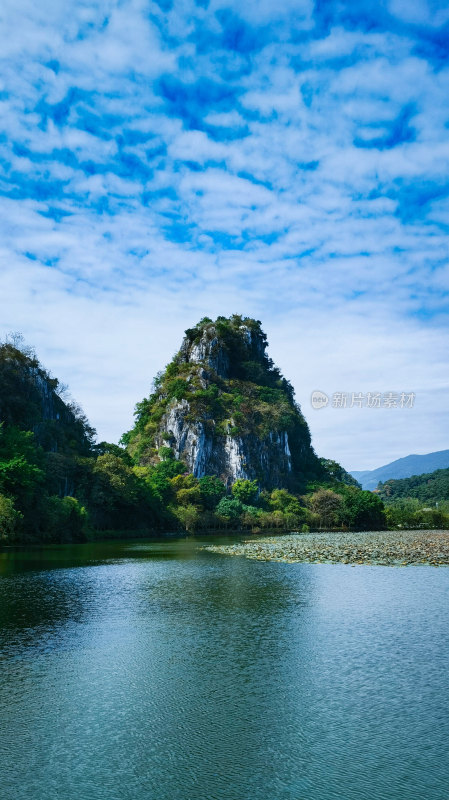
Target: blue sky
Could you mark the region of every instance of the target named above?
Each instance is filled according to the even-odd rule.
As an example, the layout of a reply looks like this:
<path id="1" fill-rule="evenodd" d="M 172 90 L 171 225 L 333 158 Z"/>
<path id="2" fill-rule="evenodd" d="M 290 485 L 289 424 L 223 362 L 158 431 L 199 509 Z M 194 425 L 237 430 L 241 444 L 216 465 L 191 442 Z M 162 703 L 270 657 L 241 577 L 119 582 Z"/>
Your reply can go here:
<path id="1" fill-rule="evenodd" d="M 184 329 L 205 315 L 240 313 L 261 319 L 270 341 L 270 354 L 294 385 L 319 454 L 338 459 L 348 468 L 371 468 L 409 453 L 449 448 L 447 313 L 449 285 L 448 253 L 449 197 L 449 10 L 445 3 L 420 0 L 363 2 L 248 0 L 244 3 L 200 0 L 78 2 L 3 0 L 1 11 L 0 134 L 1 334 L 17 329 L 35 346 L 43 363 L 69 386 L 102 437 L 114 441 L 131 425 L 134 403 L 148 393 L 152 378 L 178 348 Z M 414 409 L 311 409 L 310 394 L 315 388 L 328 392 L 415 391 Z"/>

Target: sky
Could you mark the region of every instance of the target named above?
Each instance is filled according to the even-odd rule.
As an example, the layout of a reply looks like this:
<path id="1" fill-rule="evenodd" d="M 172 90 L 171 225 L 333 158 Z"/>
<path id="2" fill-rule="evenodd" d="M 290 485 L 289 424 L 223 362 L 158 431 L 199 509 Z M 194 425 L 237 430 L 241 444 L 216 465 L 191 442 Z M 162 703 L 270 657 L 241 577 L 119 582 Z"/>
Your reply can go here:
<path id="1" fill-rule="evenodd" d="M 0 337 L 19 330 L 51 373 L 67 384 L 103 440 L 115 441 L 132 425 L 134 404 L 150 393 L 152 378 L 178 350 L 184 331 L 204 316 L 239 314 L 260 319 L 270 342 L 269 354 L 293 385 L 319 455 L 338 460 L 348 469 L 371 469 L 405 455 L 449 448 L 448 366 L 449 86 L 449 8 L 446 3 L 421 0 L 283 0 L 209 0 L 109 1 L 3 0 L 0 10 L 1 53 L 0 86 Z M 414 393 L 413 408 L 351 406 L 353 394 Z M 315 389 L 328 394 L 328 406 L 314 410 L 310 398 Z M 348 394 L 347 408 L 332 407 L 337 392 Z"/>

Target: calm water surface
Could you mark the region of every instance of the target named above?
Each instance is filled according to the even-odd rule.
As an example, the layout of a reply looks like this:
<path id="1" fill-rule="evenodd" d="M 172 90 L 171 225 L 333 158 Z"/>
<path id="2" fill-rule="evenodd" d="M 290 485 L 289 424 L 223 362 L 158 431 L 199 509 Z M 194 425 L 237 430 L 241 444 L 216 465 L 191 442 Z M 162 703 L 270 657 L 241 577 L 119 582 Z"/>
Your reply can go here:
<path id="1" fill-rule="evenodd" d="M 159 543 L 106 543 L 25 550 L 0 554 L 0 789 L 1 800 L 334 800 L 449 800 L 448 628 L 449 568 L 289 564 L 259 562 L 198 551 L 199 541 L 184 540 Z"/>

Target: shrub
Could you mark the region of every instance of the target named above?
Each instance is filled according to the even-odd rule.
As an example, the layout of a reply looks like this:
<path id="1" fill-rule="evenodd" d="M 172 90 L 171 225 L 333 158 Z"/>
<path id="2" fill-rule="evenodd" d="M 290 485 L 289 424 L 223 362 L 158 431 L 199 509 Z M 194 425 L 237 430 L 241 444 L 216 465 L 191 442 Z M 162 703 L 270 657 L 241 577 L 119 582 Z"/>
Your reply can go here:
<path id="1" fill-rule="evenodd" d="M 218 504 L 216 510 L 217 514 L 221 516 L 230 521 L 237 521 L 242 513 L 243 509 L 242 503 L 237 499 L 232 499 L 228 497 L 223 497 Z"/>
<path id="2" fill-rule="evenodd" d="M 13 541 L 15 537 L 16 528 L 22 516 L 19 512 L 15 510 L 13 500 L 5 495 L 0 494 L 0 541 L 5 544 Z"/>
<path id="3" fill-rule="evenodd" d="M 158 453 L 159 457 L 161 461 L 174 460 L 174 454 L 172 448 L 167 446 L 163 446 L 159 448 Z"/>
<path id="4" fill-rule="evenodd" d="M 76 498 L 68 496 L 61 498 L 54 496 L 49 496 L 45 504 L 45 513 L 44 517 L 45 531 L 45 539 L 54 542 L 70 542 L 85 541 L 86 537 L 86 532 L 87 514 L 85 508 L 80 504 Z"/>
<path id="5" fill-rule="evenodd" d="M 269 505 L 272 510 L 280 510 L 286 513 L 292 514 L 299 518 L 299 516 L 303 518 L 306 512 L 304 508 L 302 507 L 298 498 L 290 494 L 284 489 L 277 489 L 273 491 L 272 490 L 269 501 Z"/>
<path id="6" fill-rule="evenodd" d="M 200 489 L 201 497 L 201 501 L 204 507 L 209 510 L 213 510 L 217 505 L 226 492 L 226 489 L 223 483 L 215 476 L 205 476 L 200 478 L 198 482 Z"/>
<path id="7" fill-rule="evenodd" d="M 189 532 L 195 530 L 199 524 L 200 514 L 196 506 L 189 504 L 187 505 L 179 506 L 174 509 L 173 512 L 175 516 L 184 528 Z"/>
<path id="8" fill-rule="evenodd" d="M 352 487 L 348 487 L 343 495 L 344 501 L 344 507 L 342 511 L 342 520 L 346 522 L 352 527 L 366 530 L 380 528 L 384 529 L 386 522 L 384 505 L 381 499 L 377 495 L 365 490 L 361 490 Z"/>
<path id="9" fill-rule="evenodd" d="M 174 477 L 170 479 L 172 487 L 176 493 L 177 492 L 182 489 L 190 489 L 194 487 L 198 487 L 199 483 L 198 479 L 191 473 L 187 474 L 179 474 Z"/>
<path id="10" fill-rule="evenodd" d="M 200 504 L 201 500 L 201 495 L 200 490 L 198 486 L 193 486 L 190 488 L 184 488 L 177 491 L 176 496 L 176 501 L 179 506 L 196 505 Z"/>
<path id="11" fill-rule="evenodd" d="M 234 498 L 244 504 L 250 505 L 257 499 L 258 493 L 258 484 L 256 480 L 237 479 L 232 486 L 231 490 Z"/>
<path id="12" fill-rule="evenodd" d="M 309 499 L 309 504 L 313 512 L 317 514 L 320 520 L 320 525 L 324 525 L 325 527 L 329 527 L 337 523 L 343 502 L 343 498 L 338 494 L 331 490 L 327 489 L 319 489 L 311 495 Z"/>

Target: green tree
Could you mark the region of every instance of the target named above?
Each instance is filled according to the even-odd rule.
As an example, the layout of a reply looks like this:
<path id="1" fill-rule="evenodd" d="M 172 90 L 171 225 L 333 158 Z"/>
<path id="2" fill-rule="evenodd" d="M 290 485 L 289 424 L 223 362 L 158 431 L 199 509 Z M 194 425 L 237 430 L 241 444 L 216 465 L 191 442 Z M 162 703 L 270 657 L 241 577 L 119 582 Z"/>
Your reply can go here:
<path id="1" fill-rule="evenodd" d="M 130 529 L 154 523 L 155 514 L 155 504 L 151 486 L 120 458 L 111 454 L 107 454 L 98 457 L 92 470 L 91 481 L 87 489 L 87 507 L 94 526 L 100 529 Z"/>
<path id="2" fill-rule="evenodd" d="M 272 510 L 279 510 L 285 513 L 301 518 L 305 516 L 305 510 L 302 506 L 298 498 L 288 492 L 284 489 L 276 489 L 271 492 L 269 501 L 269 505 Z"/>
<path id="3" fill-rule="evenodd" d="M 349 473 L 337 462 L 330 459 L 320 458 L 319 460 L 326 477 L 328 477 L 332 483 L 341 483 L 359 488 L 361 487 L 357 480 Z"/>
<path id="4" fill-rule="evenodd" d="M 20 430 L 15 427 L 5 427 L 0 424 L 0 492 L 12 498 L 16 510 L 23 515 L 23 524 L 20 526 L 26 534 L 26 538 L 38 537 L 41 522 L 42 508 L 45 501 L 45 474 L 43 468 L 43 455 L 40 449 L 36 447 L 33 433 Z"/>
<path id="5" fill-rule="evenodd" d="M 197 478 L 191 473 L 186 474 L 182 473 L 183 474 L 178 474 L 171 478 L 170 481 L 174 491 L 178 492 L 179 490 L 196 488 L 199 489 L 199 482 Z"/>
<path id="6" fill-rule="evenodd" d="M 172 459 L 168 459 L 157 464 L 156 466 L 148 468 L 142 468 L 136 467 L 134 469 L 137 474 L 145 475 L 145 479 L 151 491 L 161 502 L 166 504 L 173 499 L 173 486 L 170 480 L 178 475 L 182 475 L 186 470 L 186 466 L 183 462 Z"/>
<path id="7" fill-rule="evenodd" d="M 24 455 L 16 455 L 15 457 L 0 461 L 0 485 L 6 492 L 22 496 L 26 494 L 34 488 L 36 484 L 42 482 L 43 478 L 43 471 L 35 464 L 29 463 Z"/>
<path id="8" fill-rule="evenodd" d="M 241 518 L 241 521 L 244 526 L 253 529 L 258 528 L 260 521 L 261 516 L 263 513 L 260 509 L 253 506 L 244 506 Z"/>
<path id="9" fill-rule="evenodd" d="M 14 507 L 14 503 L 12 499 L 0 493 L 0 542 L 4 544 L 13 542 L 16 534 L 16 530 L 22 516 Z"/>
<path id="10" fill-rule="evenodd" d="M 258 484 L 256 480 L 237 479 L 232 486 L 231 490 L 233 497 L 241 502 L 241 503 L 249 505 L 253 504 L 258 495 Z"/>
<path id="11" fill-rule="evenodd" d="M 309 501 L 309 505 L 313 512 L 318 515 L 320 522 L 320 526 L 331 527 L 338 523 L 340 513 L 343 503 L 343 499 L 340 495 L 333 491 L 328 489 L 319 489 L 310 496 Z"/>
<path id="12" fill-rule="evenodd" d="M 192 505 L 199 506 L 201 503 L 201 495 L 200 490 L 198 486 L 192 486 L 189 488 L 179 489 L 176 493 L 176 501 L 177 505 Z"/>
<path id="13" fill-rule="evenodd" d="M 215 476 L 203 476 L 198 482 L 200 490 L 202 506 L 209 510 L 213 510 L 217 505 L 226 492 L 226 489 L 223 483 Z"/>
<path id="14" fill-rule="evenodd" d="M 115 444 L 103 441 L 93 447 L 94 454 L 98 456 L 100 455 L 111 454 L 120 458 L 129 466 L 132 466 L 132 461 L 128 452 L 125 448 Z"/>
<path id="15" fill-rule="evenodd" d="M 414 525 L 419 525 L 419 527 L 434 528 L 448 528 L 449 517 L 441 509 L 425 507 L 414 513 Z"/>
<path id="16" fill-rule="evenodd" d="M 158 453 L 159 457 L 161 461 L 167 461 L 174 460 L 175 457 L 172 448 L 168 446 L 163 446 L 159 448 Z"/>
<path id="17" fill-rule="evenodd" d="M 200 514 L 197 507 L 191 504 L 185 504 L 177 507 L 174 511 L 175 515 L 184 528 L 189 532 L 191 532 L 197 528 L 200 518 Z"/>
<path id="18" fill-rule="evenodd" d="M 218 504 L 216 508 L 216 513 L 228 520 L 235 522 L 239 519 L 243 509 L 242 503 L 236 498 L 223 497 Z"/>
<path id="19" fill-rule="evenodd" d="M 352 487 L 348 487 L 343 495 L 343 508 L 341 511 L 341 516 L 350 527 L 364 530 L 384 528 L 386 523 L 384 504 L 378 496 L 370 491 L 362 490 Z"/>
<path id="20" fill-rule="evenodd" d="M 86 509 L 79 502 L 76 498 L 68 496 L 61 498 L 56 496 L 52 496 L 47 498 L 45 505 L 43 532 L 43 539 L 46 541 L 59 542 L 80 542 L 86 540 L 87 517 Z"/>

